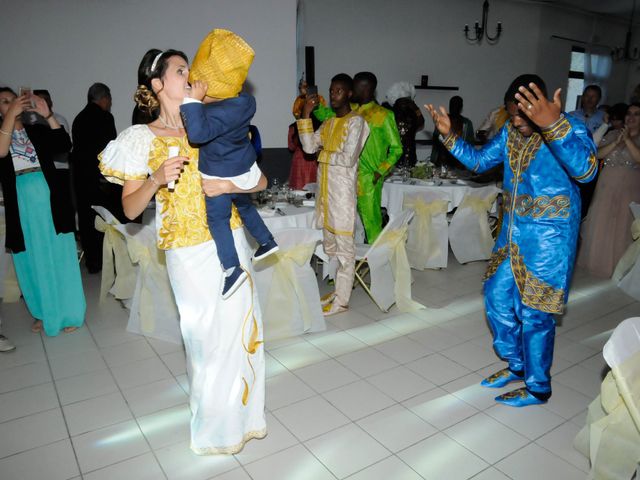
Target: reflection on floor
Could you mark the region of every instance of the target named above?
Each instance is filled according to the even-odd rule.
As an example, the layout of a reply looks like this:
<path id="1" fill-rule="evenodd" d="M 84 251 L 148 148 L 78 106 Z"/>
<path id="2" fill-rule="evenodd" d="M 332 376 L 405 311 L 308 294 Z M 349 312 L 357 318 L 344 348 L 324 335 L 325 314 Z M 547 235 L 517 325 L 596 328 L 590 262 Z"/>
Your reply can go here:
<path id="1" fill-rule="evenodd" d="M 99 275 L 85 276 L 88 307 L 87 326 L 76 332 L 50 339 L 30 332 L 30 318 L 23 303 L 3 305 L 4 333 L 19 346 L 15 352 L 0 355 L 0 477 L 4 480 L 127 479 L 314 480 L 343 478 L 375 480 L 444 479 L 585 479 L 588 462 L 572 448 L 572 440 L 585 420 L 585 409 L 598 392 L 605 364 L 600 352 L 612 329 L 623 319 L 640 315 L 640 305 L 607 282 L 576 272 L 568 312 L 559 322 L 553 371 L 554 394 L 548 405 L 517 409 L 496 405 L 492 398 L 500 392 L 481 388 L 478 381 L 503 365 L 496 361 L 483 312 L 480 279 L 486 265 L 482 262 L 461 266 L 453 260 L 445 271 L 414 272 L 414 297 L 430 307 L 413 315 L 380 312 L 360 288 L 354 292 L 351 311 L 331 318 L 328 331 L 267 345 L 267 397 L 269 437 L 261 441 L 253 441 L 237 456 L 197 457 L 188 450 L 188 392 L 182 347 L 126 333 L 127 311 L 112 299 L 98 306 Z"/>

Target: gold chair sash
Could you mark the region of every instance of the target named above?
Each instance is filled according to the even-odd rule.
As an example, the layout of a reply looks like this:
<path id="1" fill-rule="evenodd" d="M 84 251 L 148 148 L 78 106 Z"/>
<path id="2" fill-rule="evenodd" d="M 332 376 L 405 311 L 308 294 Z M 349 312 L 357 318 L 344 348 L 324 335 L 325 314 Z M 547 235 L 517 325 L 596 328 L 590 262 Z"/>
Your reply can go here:
<path id="1" fill-rule="evenodd" d="M 403 227 L 385 232 L 384 236 L 380 240 L 380 245 L 386 245 L 391 251 L 391 255 L 390 259 L 392 270 L 395 280 L 394 292 L 397 307 L 402 312 L 410 312 L 419 310 L 426 307 L 411 298 L 411 276 L 410 267 L 406 251 L 405 245 L 407 237 L 407 225 Z"/>
<path id="2" fill-rule="evenodd" d="M 103 264 L 101 276 L 100 303 L 106 298 L 106 294 L 111 290 L 115 297 L 119 299 L 127 299 L 132 297 L 135 289 L 136 277 L 136 270 L 130 259 L 127 249 L 127 243 L 123 235 L 112 225 L 104 221 L 99 215 L 95 217 L 95 229 L 104 233 L 103 246 Z"/>
<path id="3" fill-rule="evenodd" d="M 613 281 L 619 281 L 628 273 L 638 260 L 640 256 L 640 219 L 636 219 L 631 226 L 631 234 L 634 241 L 628 248 L 619 261 L 612 276 Z"/>
<path id="4" fill-rule="evenodd" d="M 439 214 L 445 214 L 448 210 L 448 200 L 438 200 L 427 202 L 420 196 L 406 198 L 403 203 L 403 208 L 413 210 L 415 213 L 413 221 L 417 222 L 416 229 L 416 247 L 417 245 L 415 260 L 416 264 L 422 268 L 426 265 L 428 259 L 438 255 L 441 247 L 437 241 L 437 237 L 433 234 L 432 221 L 433 217 Z"/>

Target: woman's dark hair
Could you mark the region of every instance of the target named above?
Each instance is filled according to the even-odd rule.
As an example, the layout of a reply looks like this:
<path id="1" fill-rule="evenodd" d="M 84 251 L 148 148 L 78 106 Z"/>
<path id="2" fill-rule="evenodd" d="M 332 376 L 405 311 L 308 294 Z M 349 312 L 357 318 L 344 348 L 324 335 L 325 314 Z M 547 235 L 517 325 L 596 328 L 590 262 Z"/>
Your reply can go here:
<path id="1" fill-rule="evenodd" d="M 547 96 L 547 91 L 546 86 L 542 78 L 534 74 L 525 74 L 519 76 L 515 79 L 513 81 L 508 88 L 505 94 L 504 99 L 505 107 L 508 102 L 518 103 L 518 101 L 515 97 L 515 94 L 519 92 L 519 88 L 522 86 L 529 89 L 529 83 L 534 83 L 538 87 L 545 97 Z"/>
<path id="2" fill-rule="evenodd" d="M 156 78 L 162 78 L 165 74 L 168 67 L 168 59 L 174 56 L 179 56 L 188 63 L 188 58 L 183 52 L 171 49 L 164 51 L 156 49 L 151 49 L 145 53 L 138 68 L 138 86 L 134 96 L 134 100 L 140 109 L 147 113 L 151 118 L 155 119 L 158 113 L 159 107 L 159 102 L 156 94 L 153 90 L 151 84 L 152 80 Z"/>
<path id="3" fill-rule="evenodd" d="M 16 96 L 18 95 L 16 93 L 12 88 L 8 87 L 0 87 L 0 93 L 10 92 L 11 93 Z"/>
<path id="4" fill-rule="evenodd" d="M 611 121 L 611 119 L 624 120 L 628 109 L 628 105 L 624 103 L 617 103 L 610 107 L 608 111 L 609 117 Z"/>

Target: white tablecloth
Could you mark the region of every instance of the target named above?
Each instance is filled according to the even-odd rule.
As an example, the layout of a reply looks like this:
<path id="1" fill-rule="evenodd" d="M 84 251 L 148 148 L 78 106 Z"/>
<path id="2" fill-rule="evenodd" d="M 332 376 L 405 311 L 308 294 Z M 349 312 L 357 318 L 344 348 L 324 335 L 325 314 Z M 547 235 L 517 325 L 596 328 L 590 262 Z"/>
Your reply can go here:
<path id="1" fill-rule="evenodd" d="M 275 211 L 267 208 L 262 208 L 258 210 L 266 225 L 272 233 L 279 230 L 295 228 L 314 228 L 313 221 L 315 208 L 311 207 L 298 207 L 288 204 L 283 204 L 277 208 L 285 215 L 281 215 L 276 209 Z"/>
<path id="2" fill-rule="evenodd" d="M 484 185 L 478 184 L 464 180 L 443 180 L 442 185 L 437 186 L 431 182 L 412 179 L 415 184 L 407 183 L 396 183 L 392 181 L 385 181 L 382 193 L 382 206 L 387 208 L 388 215 L 398 215 L 402 210 L 403 201 L 405 193 L 412 193 L 423 192 L 430 190 L 441 192 L 445 192 L 449 199 L 449 203 L 448 212 L 458 207 L 467 193 L 484 189 L 488 192 L 496 188 L 495 184 Z"/>

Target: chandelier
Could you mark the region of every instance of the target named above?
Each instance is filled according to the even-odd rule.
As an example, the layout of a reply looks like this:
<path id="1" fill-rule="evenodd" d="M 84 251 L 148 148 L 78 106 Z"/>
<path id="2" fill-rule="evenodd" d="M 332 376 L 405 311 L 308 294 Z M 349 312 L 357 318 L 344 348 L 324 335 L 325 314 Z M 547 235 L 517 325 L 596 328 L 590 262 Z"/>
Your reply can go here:
<path id="1" fill-rule="evenodd" d="M 483 37 L 486 37 L 488 43 L 492 44 L 496 44 L 502 32 L 502 26 L 500 21 L 497 24 L 496 32 L 494 36 L 490 36 L 487 29 L 489 6 L 488 0 L 485 0 L 482 9 L 482 24 L 475 22 L 474 28 L 475 34 L 474 38 L 469 36 L 470 29 L 468 24 L 465 24 L 464 31 L 465 37 L 469 42 L 476 43 L 481 43 Z"/>

